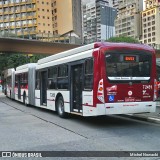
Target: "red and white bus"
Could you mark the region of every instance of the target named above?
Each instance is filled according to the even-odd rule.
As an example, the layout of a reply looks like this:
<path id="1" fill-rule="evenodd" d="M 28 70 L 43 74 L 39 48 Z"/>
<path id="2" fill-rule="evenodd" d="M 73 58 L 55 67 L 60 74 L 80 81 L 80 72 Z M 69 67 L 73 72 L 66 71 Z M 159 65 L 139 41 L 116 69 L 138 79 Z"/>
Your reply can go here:
<path id="1" fill-rule="evenodd" d="M 156 84 L 156 58 L 154 49 L 146 45 L 123 43 L 100 43 L 91 44 L 50 56 L 39 60 L 36 67 L 36 77 L 35 100 L 35 106 L 41 107 L 52 110 L 57 110 L 60 117 L 64 117 L 68 113 L 77 114 L 83 116 L 92 116 L 114 114 L 143 113 L 141 112 L 155 112 L 156 106 L 157 91 Z"/>
<path id="2" fill-rule="evenodd" d="M 16 98 L 14 96 L 14 83 L 15 73 L 15 69 L 13 68 L 9 69 L 8 69 L 3 72 L 3 76 L 5 77 L 3 77 L 5 82 L 4 83 L 4 91 L 6 96 L 12 99 Z"/>
<path id="3" fill-rule="evenodd" d="M 18 67 L 15 72 L 15 99 L 25 103 L 55 111 L 57 111 L 60 117 L 64 117 L 69 113 L 84 116 L 93 116 L 115 114 L 143 113 L 146 112 L 155 112 L 156 106 L 157 91 L 156 70 L 156 61 L 155 50 L 146 45 L 139 44 L 119 43 L 97 42 L 95 43 L 80 47 L 53 55 L 39 60 L 37 64 L 29 64 Z"/>

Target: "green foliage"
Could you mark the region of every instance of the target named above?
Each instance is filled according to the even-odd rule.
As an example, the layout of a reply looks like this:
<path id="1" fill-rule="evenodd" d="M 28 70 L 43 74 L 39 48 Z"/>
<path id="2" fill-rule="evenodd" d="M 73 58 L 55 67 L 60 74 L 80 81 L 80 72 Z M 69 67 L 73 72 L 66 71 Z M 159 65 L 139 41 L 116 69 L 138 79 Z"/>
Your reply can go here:
<path id="1" fill-rule="evenodd" d="M 109 39 L 105 41 L 110 42 L 120 42 L 133 43 L 138 43 L 140 42 L 136 39 L 131 37 L 119 36 L 121 37 L 112 37 Z"/>
<path id="2" fill-rule="evenodd" d="M 3 53 L 5 54 L 0 54 L 0 72 L 1 74 L 3 70 L 11 68 L 15 68 L 21 65 L 29 63 L 37 63 L 38 60 L 47 56 L 42 55 L 34 55 L 30 56 L 23 54 L 19 54 L 7 53 Z"/>

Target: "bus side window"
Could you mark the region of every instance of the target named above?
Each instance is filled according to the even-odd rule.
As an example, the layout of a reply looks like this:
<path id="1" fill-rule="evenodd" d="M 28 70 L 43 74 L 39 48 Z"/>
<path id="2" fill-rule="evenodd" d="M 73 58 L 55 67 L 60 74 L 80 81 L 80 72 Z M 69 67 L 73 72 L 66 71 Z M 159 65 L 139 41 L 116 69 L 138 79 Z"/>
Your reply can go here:
<path id="1" fill-rule="evenodd" d="M 68 65 L 62 64 L 64 65 L 60 65 L 58 68 L 58 71 L 57 84 L 58 89 L 68 89 L 69 84 L 68 75 Z"/>
<path id="2" fill-rule="evenodd" d="M 35 86 L 38 91 L 40 88 L 40 84 L 39 75 L 39 71 L 36 71 L 36 85 Z"/>
<path id="3" fill-rule="evenodd" d="M 49 68 L 48 73 L 48 89 L 56 89 L 57 87 L 57 67 L 51 67 L 53 68 Z"/>
<path id="4" fill-rule="evenodd" d="M 92 90 L 93 86 L 93 58 L 89 58 L 91 59 L 87 59 L 85 62 L 85 66 L 84 79 L 84 91 L 86 88 L 86 90 L 90 89 L 88 90 Z"/>

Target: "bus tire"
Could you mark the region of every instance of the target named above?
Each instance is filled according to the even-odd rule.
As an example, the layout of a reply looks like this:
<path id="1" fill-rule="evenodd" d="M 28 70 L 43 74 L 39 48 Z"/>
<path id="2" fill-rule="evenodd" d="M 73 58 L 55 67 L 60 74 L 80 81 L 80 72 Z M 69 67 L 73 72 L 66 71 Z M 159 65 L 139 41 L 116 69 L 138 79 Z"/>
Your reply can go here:
<path id="1" fill-rule="evenodd" d="M 11 96 L 11 90 L 10 92 L 10 97 L 8 98 L 12 99 Z"/>
<path id="2" fill-rule="evenodd" d="M 7 94 L 7 90 L 5 88 L 4 93 L 6 96 Z"/>
<path id="3" fill-rule="evenodd" d="M 58 115 L 62 118 L 66 118 L 67 116 L 67 114 L 64 109 L 64 101 L 62 96 L 61 95 L 58 99 L 56 105 L 57 103 L 57 109 Z"/>
<path id="4" fill-rule="evenodd" d="M 23 97 L 23 102 L 25 106 L 27 106 L 26 95 L 24 92 Z"/>

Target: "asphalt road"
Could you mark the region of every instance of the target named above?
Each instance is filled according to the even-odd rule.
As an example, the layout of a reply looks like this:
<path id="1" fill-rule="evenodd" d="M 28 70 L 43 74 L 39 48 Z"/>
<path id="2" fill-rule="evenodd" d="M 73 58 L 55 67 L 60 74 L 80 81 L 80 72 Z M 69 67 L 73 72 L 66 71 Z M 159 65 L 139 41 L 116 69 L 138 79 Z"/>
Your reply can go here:
<path id="1" fill-rule="evenodd" d="M 58 115 L 54 112 L 29 106 L 27 107 L 20 103 L 11 100 L 1 95 L 0 100 L 0 151 L 160 151 L 160 124 L 156 124 L 133 119 L 117 116 L 113 116 L 91 117 L 87 118 L 78 116 L 71 116 L 67 119 L 63 119 L 58 117 Z M 160 159 L 160 158 L 156 157 L 154 158 L 140 158 L 143 159 L 152 159 L 156 160 Z M 136 159 L 134 158 L 117 158 L 120 159 Z M 98 159 L 96 158 L 89 158 L 92 159 Z M 88 159 L 87 157 L 82 159 Z M 100 159 L 106 159 L 105 157 Z M 68 158 L 71 159 L 76 159 L 74 158 Z M 112 159 L 117 159 L 115 158 L 109 158 Z"/>

